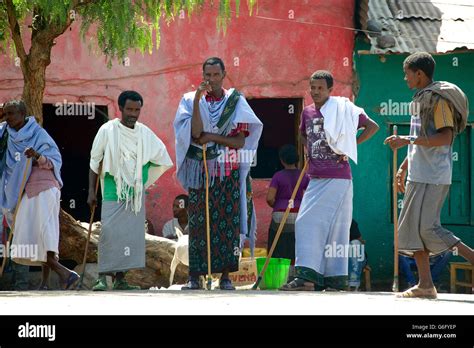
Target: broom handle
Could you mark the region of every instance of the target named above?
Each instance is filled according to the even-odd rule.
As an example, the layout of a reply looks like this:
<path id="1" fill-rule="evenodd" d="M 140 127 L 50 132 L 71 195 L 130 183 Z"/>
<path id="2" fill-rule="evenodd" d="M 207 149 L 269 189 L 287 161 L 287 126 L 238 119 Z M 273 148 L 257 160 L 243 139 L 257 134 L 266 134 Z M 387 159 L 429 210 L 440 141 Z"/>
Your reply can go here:
<path id="1" fill-rule="evenodd" d="M 392 289 L 393 292 L 399 292 L 399 279 L 398 275 L 399 271 L 398 254 L 398 195 L 397 180 L 396 178 L 398 162 L 397 155 L 397 149 L 394 149 L 393 152 L 393 212 L 394 234 L 394 275 Z M 393 125 L 393 135 L 397 136 L 397 125 Z"/>
<path id="2" fill-rule="evenodd" d="M 207 164 L 206 148 L 206 144 L 203 144 L 203 157 L 205 173 L 205 193 L 206 215 L 206 223 L 207 245 L 207 259 L 208 267 L 207 290 L 211 290 L 212 285 L 211 264 L 211 259 L 210 232 L 209 209 L 209 176 Z"/>
<path id="3" fill-rule="evenodd" d="M 23 194 L 26 184 L 26 179 L 27 173 L 31 163 L 31 158 L 28 158 L 27 161 L 20 188 L 20 191 L 18 197 L 17 202 L 13 216 L 12 226 L 11 228 L 6 247 L 8 248 L 11 243 L 14 231 L 17 212 L 20 205 Z M 6 254 L 4 256 L 0 270 L 0 278 L 3 274 L 4 270 L 8 258 Z"/>
<path id="4" fill-rule="evenodd" d="M 297 193 L 308 166 L 308 160 L 306 160 L 303 168 L 293 191 L 291 197 L 280 224 L 268 254 L 264 265 L 258 277 L 253 289 L 257 289 L 265 273 L 272 255 L 275 249 L 284 226 Z"/>

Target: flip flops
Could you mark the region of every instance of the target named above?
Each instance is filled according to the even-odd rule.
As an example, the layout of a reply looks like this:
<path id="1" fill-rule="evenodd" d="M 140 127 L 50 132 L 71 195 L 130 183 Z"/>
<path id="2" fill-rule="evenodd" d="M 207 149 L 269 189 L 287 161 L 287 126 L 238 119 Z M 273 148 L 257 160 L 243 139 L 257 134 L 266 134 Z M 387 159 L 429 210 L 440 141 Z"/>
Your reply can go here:
<path id="1" fill-rule="evenodd" d="M 198 280 L 192 279 L 190 279 L 186 285 L 181 288 L 181 290 L 200 290 L 202 289 L 200 285 Z"/>
<path id="2" fill-rule="evenodd" d="M 229 279 L 221 279 L 219 285 L 220 290 L 236 290 L 236 289 L 232 284 L 231 280 Z"/>
<path id="3" fill-rule="evenodd" d="M 108 288 L 107 282 L 105 277 L 99 277 L 96 282 L 92 288 L 92 291 L 106 291 Z"/>
<path id="4" fill-rule="evenodd" d="M 79 280 L 80 278 L 79 274 L 73 271 L 72 270 L 66 282 L 66 286 L 65 286 L 64 290 L 69 290 L 74 289 L 74 287 Z"/>
<path id="5" fill-rule="evenodd" d="M 437 297 L 437 292 L 435 287 L 430 288 L 426 289 L 420 288 L 417 285 L 405 291 L 398 294 L 397 295 L 398 298 L 417 298 L 436 299 Z"/>
<path id="6" fill-rule="evenodd" d="M 278 290 L 285 291 L 313 291 L 315 290 L 314 285 L 313 283 L 305 281 L 305 280 L 300 278 L 296 278 L 286 284 L 285 284 Z"/>
<path id="7" fill-rule="evenodd" d="M 119 279 L 121 280 L 115 279 L 114 283 L 113 284 L 113 290 L 121 290 L 128 291 L 135 290 L 139 290 L 142 288 L 139 286 L 131 285 L 124 279 Z"/>

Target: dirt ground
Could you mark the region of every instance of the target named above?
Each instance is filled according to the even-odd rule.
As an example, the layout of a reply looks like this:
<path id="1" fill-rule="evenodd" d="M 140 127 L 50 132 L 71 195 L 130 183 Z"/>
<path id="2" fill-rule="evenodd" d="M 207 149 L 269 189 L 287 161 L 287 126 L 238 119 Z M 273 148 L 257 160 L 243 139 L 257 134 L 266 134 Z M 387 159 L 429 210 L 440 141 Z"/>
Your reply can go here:
<path id="1" fill-rule="evenodd" d="M 56 291 L 0 292 L 0 306 L 3 315 L 75 315 L 98 314 L 104 315 L 127 314 L 137 315 L 208 314 L 236 314 L 240 315 L 259 314 L 279 314 L 330 315 L 338 314 L 345 315 L 470 315 L 474 312 L 474 295 L 466 294 L 439 294 L 438 300 L 414 299 L 398 299 L 393 293 L 383 292 L 360 293 L 346 292 L 294 292 L 238 290 L 229 292 L 217 290 L 207 291 L 149 290 L 123 292 L 119 291 L 95 292 L 83 291 Z"/>

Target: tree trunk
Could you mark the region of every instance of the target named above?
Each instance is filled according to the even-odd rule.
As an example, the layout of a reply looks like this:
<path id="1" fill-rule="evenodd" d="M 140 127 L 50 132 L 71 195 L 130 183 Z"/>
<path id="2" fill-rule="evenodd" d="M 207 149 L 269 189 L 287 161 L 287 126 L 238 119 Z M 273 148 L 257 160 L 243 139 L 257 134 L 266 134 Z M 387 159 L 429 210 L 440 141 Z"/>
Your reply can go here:
<path id="1" fill-rule="evenodd" d="M 42 125 L 43 121 L 43 97 L 45 86 L 46 65 L 43 66 L 41 65 L 32 69 L 30 65 L 33 65 L 27 63 L 28 65 L 23 72 L 24 82 L 23 92 L 22 97 L 27 107 L 27 111 L 28 115 L 34 115 L 38 123 Z"/>
<path id="2" fill-rule="evenodd" d="M 44 27 L 39 30 L 33 30 L 32 35 L 32 42 L 30 51 L 21 65 L 24 79 L 23 98 L 27 106 L 28 115 L 34 115 L 39 124 L 43 124 L 43 97 L 46 84 L 46 70 L 51 62 L 51 52 L 56 34 L 57 28 L 53 26 L 51 27 Z"/>
<path id="3" fill-rule="evenodd" d="M 54 40 L 58 37 L 63 34 L 73 21 L 73 17 L 68 16 L 64 22 L 54 21 L 44 17 L 40 7 L 34 7 L 32 15 L 31 30 L 31 46 L 29 52 L 26 51 L 16 12 L 15 4 L 13 0 L 4 0 L 8 18 L 8 23 L 12 36 L 12 40 L 19 58 L 24 80 L 24 84 L 22 96 L 27 108 L 28 115 L 34 115 L 40 125 L 43 121 L 43 98 L 46 80 L 46 68 L 51 64 L 51 50 L 55 43 Z M 78 2 L 74 2 L 74 6 L 78 6 Z"/>

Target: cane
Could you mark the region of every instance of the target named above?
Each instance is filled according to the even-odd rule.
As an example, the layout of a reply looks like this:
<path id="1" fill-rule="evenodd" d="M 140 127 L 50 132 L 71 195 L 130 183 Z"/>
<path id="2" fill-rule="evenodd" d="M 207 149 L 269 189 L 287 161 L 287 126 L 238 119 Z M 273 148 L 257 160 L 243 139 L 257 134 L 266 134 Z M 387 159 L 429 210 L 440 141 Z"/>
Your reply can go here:
<path id="1" fill-rule="evenodd" d="M 276 234 L 269 252 L 266 259 L 264 266 L 259 275 L 255 284 L 253 285 L 252 290 L 256 290 L 262 280 L 267 268 L 271 257 L 273 253 L 283 229 L 290 211 L 292 207 L 294 200 L 306 171 L 308 164 L 307 160 L 304 165 L 303 169 L 299 177 L 288 204 Z"/>
<path id="2" fill-rule="evenodd" d="M 92 226 L 95 213 L 96 205 L 97 204 L 94 204 L 91 209 L 91 215 L 89 223 L 88 235 L 82 264 L 82 268 L 79 282 L 76 289 L 80 290 L 82 286 L 84 277 L 85 275 L 86 263 L 88 251 L 90 240 L 92 230 Z M 98 188 L 100 180 L 100 176 L 102 168 L 102 161 L 99 166 L 96 183 L 95 184 L 95 194 L 97 198 L 97 196 Z"/>
<path id="3" fill-rule="evenodd" d="M 394 275 L 392 287 L 393 292 L 399 292 L 399 279 L 398 272 L 399 274 L 398 251 L 398 197 L 397 180 L 396 178 L 398 162 L 397 159 L 397 149 L 394 149 L 393 152 L 393 212 L 394 234 Z M 397 136 L 397 125 L 393 125 L 393 135 Z"/>
<path id="4" fill-rule="evenodd" d="M 22 182 L 20 187 L 20 191 L 18 197 L 17 202 L 13 216 L 13 220 L 12 225 L 8 239 L 6 247 L 8 251 L 8 249 L 11 243 L 14 231 L 16 217 L 23 193 L 24 190 L 26 185 L 26 179 L 27 173 L 30 167 L 31 162 L 31 158 L 28 158 L 23 176 Z M 4 269 L 8 258 L 7 255 L 4 255 L 2 263 L 0 270 L 0 277 L 3 276 Z"/>
<path id="5" fill-rule="evenodd" d="M 207 244 L 208 273 L 207 282 L 207 290 L 211 290 L 212 284 L 211 265 L 211 261 L 210 232 L 209 209 L 209 177 L 207 163 L 206 148 L 206 144 L 203 144 L 203 157 L 205 173 L 205 186 L 206 220 Z"/>

